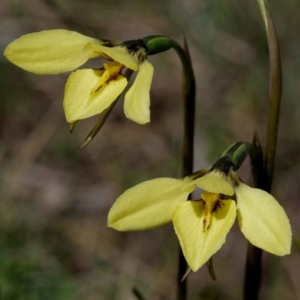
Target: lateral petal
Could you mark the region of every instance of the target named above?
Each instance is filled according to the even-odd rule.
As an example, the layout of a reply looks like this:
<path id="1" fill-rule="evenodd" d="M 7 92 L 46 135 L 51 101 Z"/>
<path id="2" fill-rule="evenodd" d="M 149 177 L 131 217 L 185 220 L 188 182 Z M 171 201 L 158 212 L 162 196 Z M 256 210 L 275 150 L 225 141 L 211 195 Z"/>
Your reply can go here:
<path id="1" fill-rule="evenodd" d="M 203 215 L 204 205 L 203 201 L 187 201 L 178 205 L 175 210 L 172 217 L 174 228 L 180 242 L 181 247 L 188 264 L 195 273 L 201 266 L 207 262 L 212 255 L 218 251 L 225 242 L 227 235 L 235 220 L 236 214 L 236 206 L 234 201 L 230 200 L 226 200 L 222 202 L 222 206 L 212 213 L 212 220 L 209 229 L 204 232 L 203 227 L 204 213 Z"/>
<path id="2" fill-rule="evenodd" d="M 114 60 L 124 65 L 128 68 L 133 70 L 136 71 L 139 69 L 139 63 L 137 59 L 132 55 L 129 53 L 127 48 L 123 46 L 108 47 L 100 45 L 101 44 L 94 44 L 93 46 L 94 48 L 98 53 L 100 56 L 103 52 L 105 54 Z"/>
<path id="3" fill-rule="evenodd" d="M 279 204 L 273 196 L 263 190 L 252 188 L 240 182 L 240 186 L 236 188 L 238 215 L 238 219 L 241 230 L 247 239 L 254 245 L 266 251 L 276 255 L 282 256 L 290 253 L 291 243 L 291 227 L 287 216 L 283 208 Z"/>
<path id="4" fill-rule="evenodd" d="M 234 193 L 234 189 L 232 184 L 227 178 L 227 177 L 220 172 L 218 171 L 212 171 L 199 178 L 198 178 L 191 182 L 187 184 L 184 188 L 185 190 L 189 190 L 193 187 L 197 186 L 202 189 L 209 192 L 227 195 L 232 196 Z"/>
<path id="5" fill-rule="evenodd" d="M 67 121 L 71 123 L 78 120 L 87 118 L 100 113 L 108 107 L 111 103 L 115 101 L 125 88 L 127 84 L 127 79 L 119 74 L 118 76 L 106 83 L 96 92 L 92 92 L 94 87 L 97 83 L 103 73 L 103 70 L 82 69 L 72 73 L 69 77 L 66 84 L 63 105 Z"/>
<path id="6" fill-rule="evenodd" d="M 185 181 L 181 179 L 165 178 L 159 178 L 143 182 L 133 187 L 124 192 L 116 201 L 109 212 L 108 219 L 108 226 L 120 231 L 129 231 L 151 229 L 165 224 L 171 221 L 171 216 L 176 206 L 181 202 L 186 201 L 189 193 L 185 192 L 182 192 L 182 188 L 185 183 Z"/>
<path id="7" fill-rule="evenodd" d="M 153 76 L 154 69 L 151 63 L 146 60 L 140 64 L 139 71 L 135 80 L 133 84 L 126 94 L 125 97 L 124 110 L 126 117 L 139 124 L 144 124 L 150 122 L 150 89 Z"/>
<path id="8" fill-rule="evenodd" d="M 83 35 L 73 31 L 59 29 L 57 30 L 48 30 L 24 35 L 10 43 L 5 49 L 4 54 L 8 60 L 23 69 L 36 74 L 56 74 L 70 71 L 75 69 L 85 63 L 90 58 L 97 56 L 90 44 L 97 45 L 101 45 L 100 41 Z"/>

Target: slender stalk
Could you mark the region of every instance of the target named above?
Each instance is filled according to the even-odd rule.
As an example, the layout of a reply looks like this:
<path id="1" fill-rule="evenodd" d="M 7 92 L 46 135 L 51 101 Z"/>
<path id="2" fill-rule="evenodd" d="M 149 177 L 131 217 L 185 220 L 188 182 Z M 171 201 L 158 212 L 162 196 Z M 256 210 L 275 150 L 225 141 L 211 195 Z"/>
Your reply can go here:
<path id="1" fill-rule="evenodd" d="M 194 136 L 195 110 L 195 99 L 196 91 L 195 80 L 193 71 L 189 52 L 187 44 L 184 38 L 184 50 L 177 42 L 173 41 L 173 47 L 179 56 L 181 60 L 183 67 L 183 74 L 184 80 L 183 84 L 184 112 L 184 133 L 182 153 L 182 166 L 181 173 L 182 177 L 192 174 L 193 170 L 193 158 Z"/>
<path id="2" fill-rule="evenodd" d="M 247 256 L 246 267 L 245 281 L 244 292 L 244 300 L 253 300 L 258 299 L 261 277 L 261 268 L 262 250 L 260 249 L 248 242 Z"/>
<path id="3" fill-rule="evenodd" d="M 280 52 L 276 33 L 274 24 L 269 10 L 267 5 L 265 5 L 266 9 L 266 16 L 268 24 L 268 39 L 270 59 L 270 72 L 269 93 L 269 97 L 270 105 L 268 126 L 267 139 L 265 159 L 266 179 L 266 184 L 263 188 L 268 192 L 272 191 L 271 190 L 274 168 L 277 142 L 278 130 L 280 111 L 281 100 L 282 86 L 282 72 Z"/>
<path id="4" fill-rule="evenodd" d="M 257 172 L 254 177 L 257 183 L 257 187 L 269 192 L 271 191 L 272 181 L 274 169 L 276 149 L 278 129 L 280 109 L 282 85 L 282 74 L 280 52 L 274 24 L 267 4 L 264 0 L 258 0 L 263 18 L 264 19 L 267 32 L 269 50 L 270 62 L 269 98 L 270 107 L 269 111 L 267 139 L 264 162 L 263 164 L 262 151 L 261 151 L 261 158 L 259 158 Z M 244 300 L 254 300 L 258 299 L 261 274 L 261 266 L 262 250 L 248 243 L 248 247 L 245 278 L 244 295 Z M 257 147 L 258 138 L 254 142 Z"/>
<path id="5" fill-rule="evenodd" d="M 184 132 L 182 156 L 182 166 L 181 173 L 182 177 L 192 174 L 193 170 L 193 158 L 194 136 L 195 110 L 195 80 L 190 57 L 188 48 L 185 38 L 184 41 L 184 49 L 176 42 L 172 40 L 172 46 L 179 56 L 183 67 L 183 79 L 184 77 L 183 86 L 184 112 Z M 186 299 L 187 293 L 186 280 L 182 281 L 182 279 L 187 269 L 187 265 L 181 249 L 179 245 L 179 262 L 178 266 L 177 287 L 177 300 L 182 300 Z"/>
<path id="6" fill-rule="evenodd" d="M 245 278 L 244 293 L 244 300 L 258 299 L 261 277 L 261 268 L 262 250 L 256 247 L 249 242 L 248 243 L 247 255 L 246 266 Z M 260 142 L 256 132 L 253 139 L 253 146 L 249 152 L 251 161 L 252 169 L 252 173 L 254 181 L 254 185 L 257 187 L 263 187 L 265 179 L 264 160 L 263 154 Z"/>

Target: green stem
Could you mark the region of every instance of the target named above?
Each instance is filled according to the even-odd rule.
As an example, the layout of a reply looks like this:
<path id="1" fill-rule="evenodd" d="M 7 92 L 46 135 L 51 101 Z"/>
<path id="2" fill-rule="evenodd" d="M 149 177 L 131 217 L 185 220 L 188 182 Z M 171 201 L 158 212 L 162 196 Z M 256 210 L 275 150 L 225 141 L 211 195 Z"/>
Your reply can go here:
<path id="1" fill-rule="evenodd" d="M 249 242 L 248 243 L 247 255 L 246 268 L 245 280 L 244 295 L 244 300 L 253 300 L 258 299 L 258 295 L 260 286 L 261 272 L 261 266 L 262 250 L 256 247 Z"/>
<path id="2" fill-rule="evenodd" d="M 183 84 L 184 114 L 184 135 L 182 153 L 182 163 L 181 176 L 184 177 L 192 174 L 193 170 L 193 158 L 194 136 L 195 110 L 195 99 L 196 91 L 195 80 L 193 71 L 189 52 L 187 44 L 184 38 L 184 49 L 175 41 L 172 40 L 172 47 L 177 53 L 180 58 L 181 62 L 183 66 L 183 74 L 184 80 Z"/>
<path id="3" fill-rule="evenodd" d="M 282 83 L 282 74 L 280 52 L 274 24 L 268 6 L 264 0 L 258 0 L 263 18 L 265 22 L 267 33 L 269 50 L 270 62 L 269 98 L 270 108 L 269 112 L 267 138 L 266 148 L 264 162 L 261 148 L 259 151 L 261 154 L 259 160 L 256 164 L 257 171 L 254 175 L 258 187 L 270 193 L 271 189 L 274 169 L 278 130 L 279 119 L 281 99 Z M 261 264 L 262 250 L 248 243 L 248 247 L 245 278 L 244 295 L 244 300 L 254 300 L 258 299 L 261 274 Z M 257 135 L 253 142 L 259 149 L 260 147 Z"/>
<path id="4" fill-rule="evenodd" d="M 266 184 L 264 188 L 267 192 L 271 191 L 272 182 L 275 162 L 276 148 L 277 143 L 278 129 L 280 113 L 281 98 L 282 88 L 282 72 L 280 52 L 276 33 L 274 24 L 269 10 L 267 5 L 265 5 L 266 9 L 266 15 L 268 26 L 268 40 L 270 59 L 270 71 L 269 94 L 269 98 L 270 106 L 268 126 L 267 139 L 265 159 L 266 179 Z"/>
<path id="5" fill-rule="evenodd" d="M 181 61 L 183 68 L 183 82 L 184 116 L 184 132 L 182 156 L 182 166 L 181 173 L 182 177 L 188 176 L 193 173 L 193 158 L 194 136 L 195 110 L 195 80 L 188 48 L 185 38 L 184 41 L 184 49 L 175 41 L 165 36 L 148 36 L 140 40 L 145 44 L 148 55 L 151 55 L 166 51 L 172 48 L 176 51 Z M 187 270 L 187 265 L 181 249 L 179 246 L 179 261 L 177 281 L 177 300 L 182 300 L 186 299 L 187 291 L 186 284 L 186 280 L 181 281 Z"/>
<path id="6" fill-rule="evenodd" d="M 258 299 L 261 277 L 261 268 L 262 250 L 256 247 L 249 242 L 248 243 L 247 257 L 246 264 L 245 280 L 244 289 L 244 300 Z M 254 135 L 252 146 L 249 150 L 250 157 L 252 169 L 252 173 L 254 181 L 254 185 L 257 187 L 263 186 L 265 180 L 264 159 L 262 150 L 260 142 L 256 132 Z"/>
<path id="7" fill-rule="evenodd" d="M 182 156 L 182 166 L 181 173 L 182 177 L 192 174 L 193 170 L 193 158 L 194 136 L 195 110 L 195 80 L 190 57 L 188 48 L 185 38 L 184 40 L 184 49 L 176 42 L 172 40 L 172 48 L 176 51 L 180 58 L 183 68 L 183 75 L 184 79 L 183 83 L 184 115 L 184 132 Z M 187 269 L 187 264 L 179 245 L 179 260 L 177 282 L 177 300 L 183 300 L 187 298 L 187 293 L 186 280 L 181 281 Z"/>

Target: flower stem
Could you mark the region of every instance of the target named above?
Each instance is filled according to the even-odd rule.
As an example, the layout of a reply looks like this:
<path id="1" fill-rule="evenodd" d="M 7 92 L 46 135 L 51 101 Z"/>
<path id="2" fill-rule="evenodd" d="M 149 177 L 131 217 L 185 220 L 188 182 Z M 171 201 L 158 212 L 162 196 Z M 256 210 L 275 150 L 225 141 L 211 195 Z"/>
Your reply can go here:
<path id="1" fill-rule="evenodd" d="M 184 49 L 176 42 L 172 40 L 172 48 L 176 51 L 180 58 L 183 68 L 183 75 L 184 79 L 183 84 L 184 113 L 184 132 L 182 156 L 182 166 L 181 173 L 182 177 L 192 174 L 193 170 L 193 158 L 194 136 L 195 110 L 195 80 L 193 71 L 189 52 L 187 43 L 184 37 Z M 179 245 L 179 262 L 178 266 L 177 287 L 177 300 L 182 300 L 186 299 L 187 295 L 187 291 L 186 280 L 182 281 L 182 279 L 187 269 L 187 264 L 183 255 L 183 253 Z"/>
<path id="2" fill-rule="evenodd" d="M 282 85 L 282 74 L 280 52 L 274 24 L 267 4 L 265 0 L 258 0 L 258 1 L 265 24 L 267 33 L 270 61 L 269 97 L 270 108 L 269 112 L 267 138 L 266 148 L 264 162 L 263 161 L 261 147 L 260 147 L 257 134 L 254 140 L 254 144 L 260 153 L 256 162 L 256 171 L 254 177 L 256 180 L 257 187 L 262 189 L 270 193 L 271 189 L 274 169 L 276 149 L 278 129 L 280 109 Z M 258 299 L 261 273 L 261 264 L 262 250 L 248 243 L 248 247 L 246 267 L 244 293 L 244 300 L 254 300 Z"/>
<path id="3" fill-rule="evenodd" d="M 258 299 L 258 295 L 260 286 L 261 272 L 261 266 L 262 250 L 253 245 L 249 242 L 248 243 L 247 255 L 246 268 L 245 280 L 244 293 L 244 300 L 253 300 Z"/>
<path id="4" fill-rule="evenodd" d="M 182 154 L 182 161 L 181 176 L 183 177 L 193 174 L 193 158 L 194 136 L 195 110 L 195 79 L 187 43 L 184 37 L 184 47 L 182 47 L 175 41 L 166 36 L 148 36 L 142 39 L 147 49 L 148 55 L 151 55 L 166 51 L 172 48 L 176 51 L 181 61 L 183 68 L 183 87 L 184 121 L 184 132 Z M 181 280 L 186 277 L 187 265 L 181 249 L 179 246 L 179 260 L 177 282 L 177 300 L 185 300 L 187 295 L 186 280 Z"/>
<path id="5" fill-rule="evenodd" d="M 268 126 L 265 160 L 266 180 L 266 184 L 264 188 L 267 192 L 271 192 L 272 181 L 274 169 L 276 150 L 278 131 L 279 120 L 280 112 L 281 98 L 282 88 L 282 72 L 280 52 L 276 33 L 274 24 L 269 10 L 267 5 L 265 3 L 266 11 L 266 15 L 268 26 L 268 40 L 270 59 L 270 70 L 269 93 L 269 98 L 270 106 Z"/>
<path id="6" fill-rule="evenodd" d="M 183 67 L 183 75 L 184 79 L 183 86 L 184 112 L 184 133 L 182 153 L 182 163 L 181 176 L 184 177 L 192 174 L 193 170 L 193 158 L 194 136 L 195 110 L 195 99 L 196 91 L 195 80 L 190 57 L 188 46 L 185 37 L 184 40 L 184 49 L 176 42 L 172 40 L 172 46 L 179 56 Z"/>
<path id="7" fill-rule="evenodd" d="M 260 286 L 261 274 L 261 266 L 262 250 L 248 242 L 247 256 L 246 265 L 245 280 L 244 289 L 244 300 L 258 299 L 259 290 Z M 255 132 L 253 139 L 252 146 L 249 150 L 252 168 L 252 173 L 254 181 L 254 185 L 257 187 L 263 187 L 265 179 L 264 160 L 262 149 L 259 139 L 258 134 Z"/>

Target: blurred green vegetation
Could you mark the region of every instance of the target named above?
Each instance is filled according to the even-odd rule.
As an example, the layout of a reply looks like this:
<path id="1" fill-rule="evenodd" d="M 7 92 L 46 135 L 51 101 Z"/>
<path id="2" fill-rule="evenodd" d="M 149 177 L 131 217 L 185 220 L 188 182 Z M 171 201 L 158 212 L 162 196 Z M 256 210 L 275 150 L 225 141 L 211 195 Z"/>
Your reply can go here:
<path id="1" fill-rule="evenodd" d="M 23 225 L 19 227 L 6 230 L 1 229 L 0 242 L 0 272 L 1 294 L 1 299 L 9 300 L 18 299 L 78 299 L 77 294 L 76 283 L 70 275 L 67 264 L 67 259 L 63 259 L 59 260 L 59 255 L 53 255 L 51 252 L 52 245 L 44 241 L 40 241 L 38 237 L 33 234 L 31 230 L 25 229 Z"/>
<path id="2" fill-rule="evenodd" d="M 144 180 L 159 177 L 177 177 L 180 173 L 180 158 L 182 138 L 181 67 L 175 53 L 172 51 L 148 58 L 156 68 L 151 93 L 151 123 L 144 126 L 137 125 L 125 118 L 121 100 L 94 141 L 80 153 L 76 150 L 96 122 L 97 117 L 80 122 L 70 137 L 64 117 L 62 106 L 64 86 L 68 74 L 53 76 L 36 76 L 19 69 L 0 55 L 0 282 L 1 300 L 19 299 L 40 300 L 50 299 L 111 300 L 136 299 L 132 291 L 135 286 L 148 300 L 175 299 L 174 281 L 176 276 L 177 242 L 171 224 L 149 232 L 118 233 L 106 227 L 106 215 L 114 200 L 126 189 Z M 124 41 L 154 34 L 168 35 L 180 42 L 184 33 L 189 44 L 197 81 L 197 95 L 195 159 L 195 170 L 209 166 L 224 148 L 236 141 L 251 141 L 253 133 L 256 129 L 264 145 L 268 104 L 268 51 L 263 24 L 255 1 L 237 0 L 224 1 L 218 0 L 189 1 L 93 0 L 2 0 L 0 6 L 0 48 L 2 52 L 9 42 L 26 33 L 58 28 L 73 30 L 92 37 Z M 270 4 L 277 30 L 282 54 L 284 79 L 282 108 L 273 193 L 286 210 L 290 218 L 294 233 L 299 237 L 300 227 L 299 222 L 300 128 L 300 111 L 298 100 L 300 92 L 299 57 L 300 2 L 295 0 L 272 0 Z M 214 258 L 218 282 L 212 282 L 205 267 L 188 278 L 189 300 L 200 299 L 241 299 L 246 246 L 246 241 L 236 225 L 227 237 L 227 242 Z M 300 299 L 299 274 L 300 253 L 293 248 L 290 256 L 279 258 L 264 253 L 261 299 Z M 246 182 L 251 183 L 249 169 L 246 165 L 239 174 Z M 103 62 L 99 59 L 94 59 L 85 65 L 96 68 Z"/>

